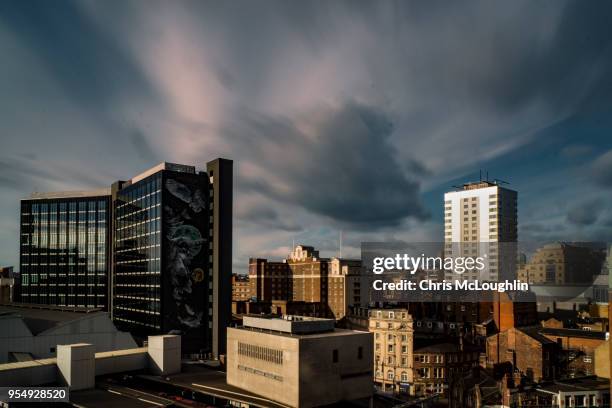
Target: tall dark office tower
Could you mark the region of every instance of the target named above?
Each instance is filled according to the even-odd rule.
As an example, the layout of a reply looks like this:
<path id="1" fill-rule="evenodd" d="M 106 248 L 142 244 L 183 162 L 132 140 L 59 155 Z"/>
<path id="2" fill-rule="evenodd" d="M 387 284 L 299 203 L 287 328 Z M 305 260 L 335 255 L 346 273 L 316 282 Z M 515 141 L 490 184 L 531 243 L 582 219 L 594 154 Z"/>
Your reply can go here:
<path id="1" fill-rule="evenodd" d="M 109 267 L 109 226 L 110 189 L 104 189 L 96 191 L 84 192 L 36 193 L 30 197 L 21 201 L 20 262 L 21 302 L 61 306 L 88 307 L 100 307 L 106 309 L 108 301 L 107 286 Z"/>
<path id="2" fill-rule="evenodd" d="M 129 331 L 138 337 L 154 334 L 172 333 L 181 334 L 184 353 L 212 353 L 215 357 L 225 351 L 225 330 L 229 323 L 231 308 L 232 202 L 232 161 L 223 159 L 218 159 L 207 164 L 207 172 L 196 173 L 195 167 L 168 163 L 163 163 L 127 181 L 115 182 L 112 187 L 113 224 L 112 295 L 111 315 L 118 328 Z"/>

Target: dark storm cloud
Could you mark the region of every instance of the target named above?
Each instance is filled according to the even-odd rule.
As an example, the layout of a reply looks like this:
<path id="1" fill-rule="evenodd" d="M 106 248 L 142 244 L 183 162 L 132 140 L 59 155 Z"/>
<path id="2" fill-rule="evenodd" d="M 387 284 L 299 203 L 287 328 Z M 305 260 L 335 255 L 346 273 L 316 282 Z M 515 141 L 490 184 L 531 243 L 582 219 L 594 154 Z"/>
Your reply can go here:
<path id="1" fill-rule="evenodd" d="M 146 77 L 140 68 L 126 52 L 122 45 L 117 43 L 105 32 L 99 30 L 92 19 L 83 13 L 77 2 L 70 1 L 52 2 L 34 0 L 25 2 L 9 0 L 0 2 L 0 23 L 11 31 L 45 64 L 45 68 L 70 96 L 80 104 L 97 110 L 107 108 L 114 95 L 127 89 L 132 89 L 146 93 L 150 98 L 155 96 L 154 88 L 146 81 Z"/>
<path id="2" fill-rule="evenodd" d="M 542 99 L 555 110 L 562 110 L 576 104 L 579 110 L 592 103 L 594 97 L 603 96 L 609 101 L 611 97 L 609 92 L 601 93 L 602 87 L 609 87 L 612 83 L 609 73 L 612 68 L 612 26 L 609 19 L 612 14 L 612 3 L 603 3 L 598 7 L 585 7 L 580 1 L 571 1 L 563 9 L 556 27 L 548 27 L 549 33 L 529 27 L 511 32 L 491 31 L 491 40 L 482 39 L 482 44 L 488 44 L 496 49 L 489 49 L 484 54 L 484 64 L 475 64 L 475 71 L 470 70 L 482 87 L 484 100 L 490 99 L 498 107 L 521 109 L 529 100 Z M 536 12 L 525 19 L 525 23 L 540 21 Z M 540 11 L 554 12 L 545 5 Z M 533 37 L 534 31 L 540 35 Z"/>
<path id="3" fill-rule="evenodd" d="M 420 201 L 418 183 L 410 178 L 403 170 L 389 141 L 394 128 L 389 118 L 381 110 L 353 102 L 347 102 L 338 107 L 326 107 L 291 121 L 253 115 L 237 133 L 242 134 L 242 129 L 250 129 L 244 140 L 252 154 L 258 154 L 261 163 L 267 170 L 281 178 L 280 186 L 259 178 L 247 179 L 245 186 L 264 191 L 276 198 L 292 204 L 302 206 L 312 212 L 349 225 L 355 228 L 372 228 L 398 225 L 406 216 L 423 220 L 428 216 Z M 303 126 L 310 127 L 305 132 L 300 130 Z M 418 163 L 417 168 L 422 169 L 422 165 Z"/>
<path id="4" fill-rule="evenodd" d="M 612 149 L 597 158 L 591 166 L 591 175 L 595 182 L 601 186 L 607 188 L 612 188 Z"/>
<path id="5" fill-rule="evenodd" d="M 0 88 L 4 94 L 0 104 L 0 166 L 9 170 L 0 174 L 1 196 L 5 197 L 0 216 L 14 221 L 14 205 L 25 190 L 100 185 L 162 160 L 201 164 L 202 160 L 224 155 L 235 160 L 240 170 L 236 186 L 237 201 L 255 194 L 263 199 L 238 211 L 237 243 L 263 251 L 286 245 L 279 236 L 332 224 L 346 226 L 346 240 L 403 230 L 402 240 L 415 236 L 428 218 L 420 190 L 448 188 L 448 181 L 475 171 L 482 162 L 500 159 L 541 138 L 545 147 L 561 134 L 592 148 L 591 153 L 580 147 L 563 150 L 564 164 L 579 166 L 581 159 L 610 149 L 609 137 L 591 141 L 586 130 L 609 127 L 612 81 L 612 3 L 514 1 L 510 2 L 310 1 L 221 2 L 217 1 L 0 1 Z M 522 213 L 526 233 L 567 235 L 596 228 L 608 213 L 582 204 L 548 219 L 546 211 Z M 612 152 L 605 153 L 592 164 L 592 189 L 612 186 Z M 531 178 L 547 160 L 520 161 L 525 178 L 508 166 L 508 173 L 500 175 L 534 190 Z M 536 209 L 547 209 L 566 192 L 527 195 L 522 189 L 518 199 Z M 38 158 L 8 159 L 29 150 L 38 151 Z M 572 174 L 572 169 L 551 167 L 552 174 Z M 442 205 L 440 193 L 427 206 Z M 244 229 L 257 232 L 248 237 Z"/>
<path id="6" fill-rule="evenodd" d="M 278 230 L 290 232 L 298 232 L 302 230 L 302 227 L 290 220 L 282 218 L 276 210 L 270 206 L 256 205 L 245 207 L 237 211 L 237 217 L 239 221 L 246 223 L 251 223 L 267 229 Z"/>
<path id="7" fill-rule="evenodd" d="M 600 199 L 594 199 L 579 204 L 571 208 L 568 212 L 567 217 L 567 221 L 573 224 L 581 226 L 588 226 L 593 224 L 597 221 L 605 207 L 604 202 Z"/>

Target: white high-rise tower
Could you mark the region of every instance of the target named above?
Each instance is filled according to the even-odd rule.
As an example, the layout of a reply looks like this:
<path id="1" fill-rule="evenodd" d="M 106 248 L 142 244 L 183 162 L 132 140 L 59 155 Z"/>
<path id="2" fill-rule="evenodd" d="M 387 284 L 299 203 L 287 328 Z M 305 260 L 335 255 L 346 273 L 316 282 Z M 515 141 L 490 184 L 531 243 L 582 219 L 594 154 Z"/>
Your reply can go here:
<path id="1" fill-rule="evenodd" d="M 517 232 L 517 192 L 500 186 L 500 182 L 483 180 L 464 184 L 455 191 L 445 193 L 444 199 L 445 217 L 445 257 L 468 257 L 484 257 L 486 268 L 481 272 L 475 269 L 461 274 L 450 272 L 445 273 L 445 280 L 482 280 L 495 281 L 509 277 L 515 272 Z"/>

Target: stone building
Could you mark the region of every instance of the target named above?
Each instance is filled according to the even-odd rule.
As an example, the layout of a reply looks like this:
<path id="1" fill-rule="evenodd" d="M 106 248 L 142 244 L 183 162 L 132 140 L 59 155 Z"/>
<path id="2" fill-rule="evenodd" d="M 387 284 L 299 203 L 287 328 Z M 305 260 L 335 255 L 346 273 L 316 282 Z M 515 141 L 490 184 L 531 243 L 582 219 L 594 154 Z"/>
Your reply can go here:
<path id="1" fill-rule="evenodd" d="M 518 273 L 518 277 L 521 281 L 540 284 L 548 284 L 587 283 L 592 282 L 594 276 L 600 273 L 604 259 L 603 252 L 585 246 L 573 245 L 569 243 L 559 242 L 545 245 L 537 250 L 530 260 L 525 264 L 520 266 Z"/>
<path id="2" fill-rule="evenodd" d="M 374 334 L 374 383 L 377 388 L 384 391 L 408 393 L 413 382 L 413 341 L 414 334 L 412 318 L 406 309 L 370 309 L 369 314 L 369 331 Z"/>

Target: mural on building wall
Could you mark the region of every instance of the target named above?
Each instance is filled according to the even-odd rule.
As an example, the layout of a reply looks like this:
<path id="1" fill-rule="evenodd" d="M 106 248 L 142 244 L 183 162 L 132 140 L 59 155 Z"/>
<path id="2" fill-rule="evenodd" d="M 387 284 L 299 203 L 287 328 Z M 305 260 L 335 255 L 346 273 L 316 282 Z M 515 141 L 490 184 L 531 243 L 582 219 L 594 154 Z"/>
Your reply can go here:
<path id="1" fill-rule="evenodd" d="M 166 308 L 163 312 L 167 327 L 170 333 L 179 334 L 185 334 L 194 330 L 205 327 L 206 308 L 206 285 L 204 272 L 207 268 L 207 258 L 205 249 L 207 245 L 208 218 L 206 211 L 206 186 L 201 186 L 192 181 L 197 180 L 201 182 L 202 178 L 194 175 L 173 174 L 167 176 L 164 183 L 165 192 L 164 199 L 164 213 L 165 217 L 164 236 L 166 243 L 164 284 L 166 285 L 165 296 L 170 296 L 172 301 L 166 302 Z"/>

